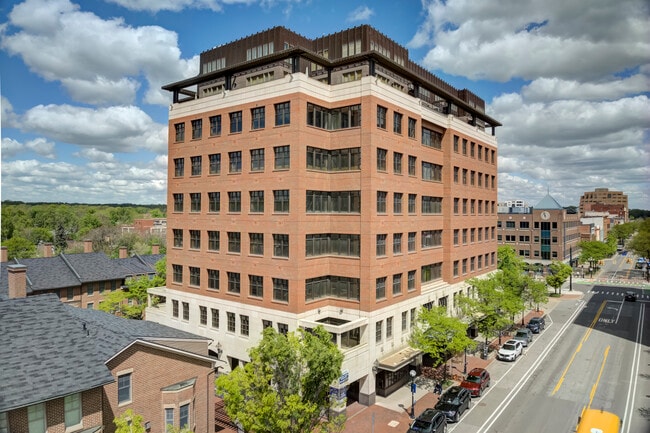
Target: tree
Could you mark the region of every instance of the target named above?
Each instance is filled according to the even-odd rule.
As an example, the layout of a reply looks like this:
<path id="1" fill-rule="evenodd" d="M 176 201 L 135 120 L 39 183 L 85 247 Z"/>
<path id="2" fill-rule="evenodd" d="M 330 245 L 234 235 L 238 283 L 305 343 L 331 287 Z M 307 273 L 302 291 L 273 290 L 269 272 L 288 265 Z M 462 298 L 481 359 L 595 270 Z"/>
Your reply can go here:
<path id="1" fill-rule="evenodd" d="M 22 237 L 17 237 L 15 236 L 10 239 L 2 243 L 2 245 L 7 247 L 7 255 L 9 259 L 20 258 L 30 258 L 35 257 L 37 252 L 36 247 L 33 243 L 26 239 Z"/>
<path id="2" fill-rule="evenodd" d="M 524 289 L 522 294 L 525 302 L 528 302 L 531 307 L 534 305 L 537 311 L 539 311 L 539 305 L 548 301 L 548 291 L 545 282 L 538 281 L 528 276 L 526 276 L 524 280 Z"/>
<path id="3" fill-rule="evenodd" d="M 410 337 L 410 345 L 430 355 L 435 365 L 445 362 L 449 354 L 454 355 L 462 352 L 475 346 L 475 341 L 467 336 L 467 323 L 463 322 L 460 318 L 448 316 L 446 306 L 429 308 L 422 307 L 417 315 L 415 326 Z"/>
<path id="4" fill-rule="evenodd" d="M 118 417 L 116 417 L 113 421 L 116 427 L 115 433 L 147 433 L 143 423 L 143 418 L 141 415 L 137 414 L 131 409 L 128 409 Z"/>
<path id="5" fill-rule="evenodd" d="M 226 412 L 234 421 L 240 423 L 245 432 L 264 433 L 284 432 L 288 433 L 311 432 L 317 425 L 320 432 L 328 432 L 342 429 L 342 417 L 336 417 L 330 420 L 321 419 L 321 414 L 331 408 L 329 393 L 329 385 L 340 376 L 343 357 L 336 344 L 331 341 L 331 336 L 321 325 L 310 331 L 299 329 L 296 333 L 280 334 L 271 327 L 265 328 L 260 345 L 249 349 L 250 362 L 238 367 L 229 374 L 220 376 L 216 380 L 217 392 L 223 395 Z"/>
<path id="6" fill-rule="evenodd" d="M 487 345 L 488 338 L 497 335 L 504 328 L 512 323 L 509 315 L 503 314 L 504 299 L 506 295 L 500 286 L 500 280 L 495 274 L 487 278 L 475 278 L 468 280 L 468 283 L 473 286 L 474 291 L 473 296 L 467 296 L 463 295 L 458 298 L 460 308 L 464 315 L 474 318 L 477 329 L 484 337 Z"/>
<path id="7" fill-rule="evenodd" d="M 564 283 L 569 277 L 573 271 L 572 267 L 567 264 L 560 261 L 553 261 L 549 266 L 549 275 L 546 276 L 546 283 L 555 289 L 555 293 L 558 294 L 558 291 Z"/>
<path id="8" fill-rule="evenodd" d="M 646 219 L 638 226 L 638 231 L 631 240 L 628 245 L 628 248 L 633 252 L 639 256 L 644 257 L 650 260 L 650 219 Z"/>
<path id="9" fill-rule="evenodd" d="M 612 249 L 612 246 L 606 243 L 599 241 L 583 241 L 578 244 L 578 247 L 581 249 L 580 260 L 581 263 L 588 262 L 591 258 L 595 261 L 599 261 L 612 255 L 615 251 L 615 244 Z"/>
<path id="10" fill-rule="evenodd" d="M 619 245 L 623 246 L 628 238 L 636 231 L 637 227 L 637 223 L 626 223 L 614 225 L 611 229 L 608 234 L 608 239 L 611 237 L 616 239 Z"/>

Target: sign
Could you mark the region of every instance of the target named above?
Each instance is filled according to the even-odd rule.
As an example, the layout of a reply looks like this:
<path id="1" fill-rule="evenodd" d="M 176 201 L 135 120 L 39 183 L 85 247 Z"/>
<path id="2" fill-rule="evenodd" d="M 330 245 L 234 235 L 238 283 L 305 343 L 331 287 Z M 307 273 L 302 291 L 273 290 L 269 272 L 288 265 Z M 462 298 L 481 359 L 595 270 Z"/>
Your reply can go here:
<path id="1" fill-rule="evenodd" d="M 347 370 L 343 370 L 341 375 L 339 378 L 339 384 L 343 384 L 349 380 L 349 371 Z"/>

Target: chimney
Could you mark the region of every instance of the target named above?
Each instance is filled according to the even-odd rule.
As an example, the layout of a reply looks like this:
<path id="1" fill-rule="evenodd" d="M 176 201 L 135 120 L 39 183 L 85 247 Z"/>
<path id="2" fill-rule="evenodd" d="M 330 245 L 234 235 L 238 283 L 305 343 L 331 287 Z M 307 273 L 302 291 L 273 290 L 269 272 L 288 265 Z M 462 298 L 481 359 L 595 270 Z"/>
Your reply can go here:
<path id="1" fill-rule="evenodd" d="M 89 253 L 93 252 L 93 249 L 92 240 L 90 240 L 86 239 L 85 241 L 84 239 L 84 253 Z"/>
<path id="2" fill-rule="evenodd" d="M 2 246 L 1 249 L 0 258 L 0 262 L 4 263 L 8 261 L 8 250 L 6 246 Z"/>
<path id="3" fill-rule="evenodd" d="M 152 247 L 152 255 L 158 255 L 160 250 L 158 244 L 153 244 Z"/>
<path id="4" fill-rule="evenodd" d="M 46 258 L 51 258 L 53 255 L 53 244 L 51 243 L 45 243 L 43 246 L 43 256 Z"/>
<path id="5" fill-rule="evenodd" d="M 7 265 L 8 273 L 8 295 L 10 299 L 19 298 L 26 298 L 26 274 L 27 268 L 25 265 L 17 264 Z"/>
<path id="6" fill-rule="evenodd" d="M 127 247 L 120 247 L 119 250 L 119 258 L 122 259 L 127 258 L 128 251 Z"/>

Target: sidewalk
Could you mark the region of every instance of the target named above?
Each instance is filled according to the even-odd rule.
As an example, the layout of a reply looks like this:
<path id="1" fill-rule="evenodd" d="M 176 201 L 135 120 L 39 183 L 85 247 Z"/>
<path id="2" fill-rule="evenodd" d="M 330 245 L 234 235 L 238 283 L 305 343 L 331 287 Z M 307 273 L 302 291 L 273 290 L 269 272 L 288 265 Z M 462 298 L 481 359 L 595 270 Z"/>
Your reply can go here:
<path id="1" fill-rule="evenodd" d="M 377 397 L 374 406 L 364 406 L 355 402 L 347 407 L 347 420 L 342 433 L 405 433 L 412 421 L 410 417 L 411 409 L 411 401 L 410 382 L 387 397 Z M 418 375 L 415 381 L 417 385 L 415 408 L 414 412 L 416 417 L 427 408 L 433 408 L 440 397 L 433 393 L 433 381 Z M 485 360 L 478 356 L 467 354 L 467 372 L 476 367 L 487 368 L 495 360 L 495 352 L 491 351 Z M 464 354 L 451 359 L 452 369 L 452 374 L 462 373 L 464 366 Z M 555 305 L 549 306 L 547 303 L 545 311 L 537 312 L 533 310 L 526 314 L 524 320 L 526 324 L 532 317 L 541 315 L 552 310 Z M 498 346 L 498 337 L 490 342 L 490 346 Z M 560 300 L 557 298 L 549 298 L 549 304 Z M 505 342 L 509 337 L 503 335 L 501 340 Z M 455 381 L 452 385 L 458 385 L 459 381 Z M 563 297 L 569 293 L 563 293 Z"/>

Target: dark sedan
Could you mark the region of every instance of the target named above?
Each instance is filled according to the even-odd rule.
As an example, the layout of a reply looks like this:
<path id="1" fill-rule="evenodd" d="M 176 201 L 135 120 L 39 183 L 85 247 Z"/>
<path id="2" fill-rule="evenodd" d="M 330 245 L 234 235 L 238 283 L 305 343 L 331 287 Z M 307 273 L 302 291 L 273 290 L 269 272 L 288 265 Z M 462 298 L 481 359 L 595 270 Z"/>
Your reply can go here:
<path id="1" fill-rule="evenodd" d="M 527 328 L 531 330 L 531 332 L 536 333 L 540 333 L 540 331 L 544 330 L 545 326 L 545 318 L 543 317 L 532 317 L 527 325 Z"/>
<path id="2" fill-rule="evenodd" d="M 439 410 L 444 413 L 447 419 L 452 422 L 458 422 L 462 413 L 470 407 L 471 401 L 471 396 L 468 390 L 459 386 L 453 386 L 441 395 L 439 402 L 435 405 L 435 409 Z"/>

